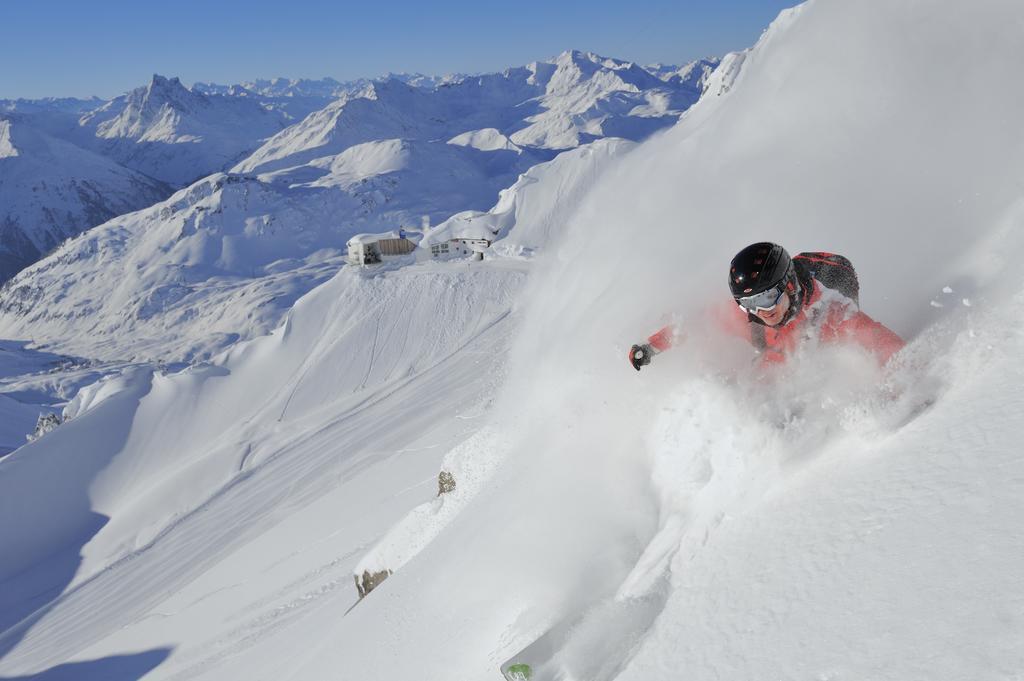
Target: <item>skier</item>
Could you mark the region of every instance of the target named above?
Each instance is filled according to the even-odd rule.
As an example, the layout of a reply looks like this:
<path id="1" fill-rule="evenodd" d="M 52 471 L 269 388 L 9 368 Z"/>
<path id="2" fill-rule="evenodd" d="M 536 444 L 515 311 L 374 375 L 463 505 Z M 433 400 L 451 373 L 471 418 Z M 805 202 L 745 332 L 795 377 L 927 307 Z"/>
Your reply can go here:
<path id="1" fill-rule="evenodd" d="M 738 307 L 733 310 L 729 326 L 746 335 L 760 352 L 763 363 L 779 363 L 806 338 L 815 338 L 821 342 L 852 341 L 872 352 L 882 365 L 905 344 L 896 333 L 859 310 L 859 285 L 852 264 L 843 256 L 822 252 L 801 253 L 792 258 L 782 246 L 767 241 L 750 245 L 739 252 L 731 262 L 729 274 L 730 289 Z M 674 326 L 667 326 L 648 338 L 647 342 L 633 345 L 629 355 L 630 362 L 637 371 L 649 364 L 654 356 L 675 344 L 680 334 Z"/>

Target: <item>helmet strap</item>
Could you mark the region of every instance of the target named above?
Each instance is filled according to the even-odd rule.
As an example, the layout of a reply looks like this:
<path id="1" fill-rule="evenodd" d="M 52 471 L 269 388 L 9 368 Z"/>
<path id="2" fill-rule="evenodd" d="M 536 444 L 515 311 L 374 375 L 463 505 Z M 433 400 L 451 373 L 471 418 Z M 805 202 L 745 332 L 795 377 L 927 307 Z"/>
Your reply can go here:
<path id="1" fill-rule="evenodd" d="M 800 284 L 798 278 L 794 272 L 787 282 L 786 287 L 786 294 L 789 300 L 789 307 L 779 326 L 788 324 L 799 312 L 803 304 L 803 289 Z"/>

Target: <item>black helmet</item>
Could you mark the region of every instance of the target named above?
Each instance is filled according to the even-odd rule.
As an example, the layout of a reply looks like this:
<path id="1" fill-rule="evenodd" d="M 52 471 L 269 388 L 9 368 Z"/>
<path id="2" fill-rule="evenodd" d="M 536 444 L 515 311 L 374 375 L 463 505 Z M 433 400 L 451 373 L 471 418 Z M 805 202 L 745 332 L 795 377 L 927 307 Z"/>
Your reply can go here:
<path id="1" fill-rule="evenodd" d="M 783 283 L 792 272 L 792 261 L 786 250 L 780 245 L 768 242 L 754 243 L 743 249 L 735 256 L 730 265 L 729 278 L 730 289 L 734 298 L 751 296 L 776 287 Z"/>

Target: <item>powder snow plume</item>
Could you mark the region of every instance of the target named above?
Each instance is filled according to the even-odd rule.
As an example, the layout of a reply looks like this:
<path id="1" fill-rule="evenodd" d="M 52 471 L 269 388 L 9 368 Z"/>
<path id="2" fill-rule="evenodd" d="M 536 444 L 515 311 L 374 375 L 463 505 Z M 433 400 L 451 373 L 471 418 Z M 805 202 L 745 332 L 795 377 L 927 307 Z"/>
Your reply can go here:
<path id="1" fill-rule="evenodd" d="M 801 491 L 806 476 L 880 452 L 908 422 L 941 415 L 975 371 L 1003 355 L 989 345 L 1009 333 L 990 313 L 1021 291 L 1000 287 L 1010 251 L 1020 246 L 1022 143 L 1021 131 L 1005 123 L 1024 111 L 1024 94 L 1006 86 L 1007 68 L 1024 57 L 1002 1 L 966 7 L 950 1 L 924 11 L 916 2 L 896 2 L 872 8 L 821 0 L 784 12 L 749 53 L 735 79 L 719 83 L 673 128 L 642 144 L 595 184 L 532 280 L 521 307 L 525 312 L 496 424 L 510 445 L 495 481 L 403 575 L 416 581 L 442 553 L 450 565 L 475 566 L 470 574 L 432 575 L 436 589 L 488 595 L 487 610 L 455 608 L 434 623 L 443 632 L 459 631 L 468 647 L 492 652 L 444 661 L 458 678 L 489 678 L 485 670 L 559 621 L 576 622 L 540 678 L 677 678 L 680 669 L 694 669 L 693 678 L 787 676 L 805 668 L 794 638 L 819 636 L 825 648 L 812 659 L 826 679 L 838 667 L 860 678 L 889 663 L 887 678 L 910 678 L 918 658 L 881 649 L 851 662 L 834 643 L 838 628 L 819 625 L 842 615 L 828 609 L 829 588 L 842 588 L 818 571 L 777 573 L 806 581 L 813 598 L 793 599 L 802 619 L 790 628 L 761 629 L 757 609 L 776 605 L 748 594 L 715 621 L 715 604 L 689 589 L 714 575 L 715 538 L 752 525 L 772 499 Z M 848 255 L 860 271 L 863 309 L 910 340 L 910 347 L 885 371 L 855 349 L 840 348 L 802 356 L 778 372 L 758 373 L 746 343 L 715 333 L 706 309 L 729 303 L 725 286 L 727 263 L 741 247 L 758 240 L 777 240 L 793 251 L 828 250 Z M 626 363 L 626 350 L 670 320 L 680 324 L 689 340 L 637 375 Z M 816 536 L 829 547 L 828 523 L 841 535 L 857 516 L 807 522 L 799 507 L 793 512 L 807 539 L 788 537 L 797 560 Z M 705 626 L 718 636 L 702 637 L 714 656 L 672 642 Z M 906 617 L 880 591 L 867 589 L 882 619 Z M 426 622 L 412 614 L 393 637 L 429 645 L 411 633 Z M 739 567 L 773 547 L 750 540 L 751 555 L 725 553 Z M 950 679 L 972 666 L 944 648 Z M 909 439 L 899 452 L 932 451 L 930 439 Z M 758 638 L 742 637 L 743 617 L 758 624 Z M 716 584 L 707 597 L 728 599 L 729 585 Z M 418 665 L 395 661 L 386 668 L 411 674 Z M 774 643 L 791 646 L 772 658 L 761 654 Z M 891 489 L 895 479 L 882 467 L 873 473 Z M 903 558 L 914 564 L 927 558 L 927 549 Z M 845 472 L 818 484 L 831 491 Z M 895 583 L 909 589 L 913 578 L 901 577 Z M 690 573 L 689 560 L 708 572 Z M 951 96 L 949 81 L 965 88 Z M 815 496 L 806 513 L 821 509 Z"/>

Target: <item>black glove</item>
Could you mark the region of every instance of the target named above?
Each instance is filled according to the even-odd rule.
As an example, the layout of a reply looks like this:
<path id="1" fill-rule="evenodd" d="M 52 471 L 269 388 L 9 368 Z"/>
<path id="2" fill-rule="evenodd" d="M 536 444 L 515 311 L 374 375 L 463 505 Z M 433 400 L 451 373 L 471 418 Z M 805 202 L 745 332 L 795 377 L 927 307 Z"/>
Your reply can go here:
<path id="1" fill-rule="evenodd" d="M 650 364 L 652 356 L 656 353 L 650 344 L 634 344 L 631 348 L 629 354 L 629 359 L 632 366 L 639 372 L 641 367 Z"/>

